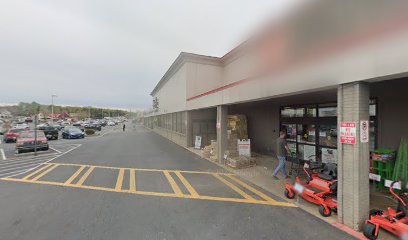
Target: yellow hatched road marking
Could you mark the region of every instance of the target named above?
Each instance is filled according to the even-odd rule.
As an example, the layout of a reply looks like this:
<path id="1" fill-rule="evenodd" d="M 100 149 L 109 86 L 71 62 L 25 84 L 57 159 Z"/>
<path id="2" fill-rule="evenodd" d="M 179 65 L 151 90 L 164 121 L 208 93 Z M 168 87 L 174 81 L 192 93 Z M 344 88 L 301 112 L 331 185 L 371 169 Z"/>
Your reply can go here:
<path id="1" fill-rule="evenodd" d="M 118 175 L 116 184 L 115 189 L 116 190 L 121 190 L 122 188 L 123 181 L 124 175 L 124 173 L 125 169 L 120 169 Z"/>
<path id="2" fill-rule="evenodd" d="M 65 187 L 70 187 L 84 189 L 97 190 L 109 192 L 126 193 L 141 195 L 151 196 L 166 197 L 172 197 L 190 199 L 195 199 L 216 201 L 229 202 L 242 203 L 257 204 L 278 206 L 287 207 L 298 207 L 295 205 L 290 203 L 284 202 L 275 202 L 255 200 L 251 200 L 239 198 L 229 198 L 206 196 L 198 196 L 197 198 L 193 198 L 189 195 L 178 195 L 171 193 L 149 192 L 141 191 L 137 191 L 133 192 L 125 190 L 117 190 L 113 188 L 109 188 L 92 186 L 80 185 L 74 184 L 66 185 L 60 182 L 36 181 L 12 178 L 0 178 L 0 180 L 7 181 L 16 182 L 20 182 L 34 184 L 49 185 Z"/>
<path id="3" fill-rule="evenodd" d="M 136 177 L 135 175 L 136 173 L 134 169 L 130 169 L 130 176 L 129 191 L 132 193 L 136 192 Z"/>
<path id="4" fill-rule="evenodd" d="M 40 174 L 33 178 L 32 177 L 32 181 L 35 181 L 39 179 L 47 174 L 53 170 L 60 165 L 56 164 L 46 170 Z"/>
<path id="5" fill-rule="evenodd" d="M 90 167 L 75 185 L 80 186 L 81 186 L 93 170 L 94 170 L 95 166 L 91 166 L 93 167 Z"/>
<path id="6" fill-rule="evenodd" d="M 49 167 L 51 166 L 47 164 L 47 165 L 44 166 L 35 171 L 28 175 L 21 179 L 26 180 L 40 172 Z"/>
<path id="7" fill-rule="evenodd" d="M 192 197 L 196 198 L 200 196 L 199 195 L 197 192 L 191 185 L 184 177 L 179 171 L 176 171 L 174 172 L 186 188 L 188 190 Z"/>
<path id="8" fill-rule="evenodd" d="M 180 196 L 184 195 L 183 194 L 179 187 L 170 174 L 169 171 L 165 170 L 163 172 L 170 184 L 175 194 L 175 195 Z"/>
<path id="9" fill-rule="evenodd" d="M 162 172 L 167 170 L 155 169 L 146 169 L 132 168 L 112 167 L 108 166 L 90 165 L 83 164 L 65 163 L 58 163 L 59 165 L 64 166 L 78 166 L 78 167 L 82 166 L 89 167 L 93 167 L 107 169 L 117 169 L 117 170 L 121 169 L 125 169 L 129 170 L 133 169 L 138 171 L 157 172 Z M 182 170 L 178 170 L 179 172 L 184 173 L 203 174 L 209 174 L 211 175 L 216 173 L 214 172 L 208 172 L 194 171 Z M 223 175 L 234 175 L 236 174 L 230 173 L 218 173 L 216 174 Z M 52 165 L 52 163 L 51 163 L 45 163 L 43 164 Z"/>
<path id="10" fill-rule="evenodd" d="M 256 200 L 251 196 L 249 195 L 233 184 L 229 182 L 217 174 L 214 174 L 214 178 L 215 177 L 232 189 L 236 192 L 242 196 L 246 199 L 251 200 Z"/>
<path id="11" fill-rule="evenodd" d="M 82 172 L 85 167 L 86 166 L 82 166 L 64 183 L 64 185 L 68 185 L 71 184 L 74 179 L 78 177 L 81 172 Z"/>
<path id="12" fill-rule="evenodd" d="M 276 203 L 277 201 L 274 200 L 265 194 L 259 191 L 247 184 L 241 181 L 233 176 L 226 176 L 228 177 L 237 183 L 246 188 L 252 192 L 256 194 L 267 201 L 272 203 Z"/>

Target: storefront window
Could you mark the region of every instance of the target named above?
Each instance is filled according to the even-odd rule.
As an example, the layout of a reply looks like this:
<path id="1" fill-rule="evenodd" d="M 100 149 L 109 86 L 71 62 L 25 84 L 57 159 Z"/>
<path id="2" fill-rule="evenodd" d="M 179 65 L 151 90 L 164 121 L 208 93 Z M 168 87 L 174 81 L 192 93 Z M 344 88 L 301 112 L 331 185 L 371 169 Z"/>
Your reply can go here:
<path id="1" fill-rule="evenodd" d="M 287 140 L 290 141 L 296 141 L 296 132 L 297 134 L 296 128 L 296 124 L 282 124 L 282 130 L 285 131 L 286 131 L 287 135 Z"/>
<path id="2" fill-rule="evenodd" d="M 297 117 L 303 117 L 305 114 L 305 108 L 298 108 L 286 107 L 281 110 L 281 116 L 286 118 Z"/>
<path id="3" fill-rule="evenodd" d="M 298 150 L 297 157 L 301 159 L 306 160 L 316 161 L 316 147 L 312 145 L 298 144 Z"/>
<path id="4" fill-rule="evenodd" d="M 376 130 L 375 121 L 371 120 L 369 124 L 370 124 L 369 127 L 369 146 L 370 150 L 372 150 L 376 148 Z"/>
<path id="5" fill-rule="evenodd" d="M 319 117 L 336 117 L 337 115 L 337 105 L 335 104 L 320 104 L 319 107 L 318 111 Z"/>
<path id="6" fill-rule="evenodd" d="M 370 117 L 375 116 L 376 116 L 376 109 L 377 111 L 376 99 L 371 99 L 369 105 L 369 115 Z"/>
<path id="7" fill-rule="evenodd" d="M 290 150 L 289 156 L 292 157 L 296 157 L 297 155 L 296 143 L 292 142 L 288 142 L 287 145 L 288 143 L 289 152 Z"/>
<path id="8" fill-rule="evenodd" d="M 316 132 L 315 125 L 313 124 L 298 124 L 297 133 L 297 141 L 301 143 L 306 143 L 315 144 L 316 142 Z"/>
<path id="9" fill-rule="evenodd" d="M 322 148 L 319 148 L 320 157 L 323 163 L 337 163 L 337 149 L 321 147 Z"/>
<path id="10" fill-rule="evenodd" d="M 316 107 L 312 106 L 306 108 L 306 112 L 305 117 L 316 117 Z"/>
<path id="11" fill-rule="evenodd" d="M 319 132 L 319 145 L 331 147 L 337 147 L 337 125 L 333 125 L 320 125 Z"/>

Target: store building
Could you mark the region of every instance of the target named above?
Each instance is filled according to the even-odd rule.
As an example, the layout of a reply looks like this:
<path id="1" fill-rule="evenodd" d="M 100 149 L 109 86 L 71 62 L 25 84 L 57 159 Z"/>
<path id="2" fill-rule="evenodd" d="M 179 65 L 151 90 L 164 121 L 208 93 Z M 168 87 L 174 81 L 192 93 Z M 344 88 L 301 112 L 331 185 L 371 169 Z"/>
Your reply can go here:
<path id="1" fill-rule="evenodd" d="M 338 164 L 339 183 L 338 196 L 339 209 L 338 214 L 339 221 L 355 229 L 360 228 L 369 211 L 369 150 L 379 147 L 397 149 L 401 137 L 408 136 L 408 110 L 408 37 L 406 5 L 403 1 L 383 5 L 381 1 L 360 2 L 350 1 L 340 1 L 336 3 L 325 1 L 315 1 L 312 5 L 305 7 L 289 16 L 283 21 L 258 34 L 220 58 L 187 53 L 181 53 L 151 93 L 153 100 L 153 109 L 145 113 L 144 124 L 163 136 L 185 147 L 192 147 L 196 135 L 202 137 L 202 146 L 209 145 L 211 140 L 217 140 L 219 162 L 223 164 L 223 157 L 227 144 L 227 115 L 232 114 L 244 114 L 248 120 L 248 133 L 253 151 L 274 155 L 274 143 L 281 129 L 288 131 L 288 141 L 294 156 L 305 159 L 313 155 L 325 162 L 334 162 Z M 355 142 L 344 143 L 340 142 L 340 128 L 345 121 L 355 123 Z M 360 127 L 365 121 L 369 122 L 368 137 Z M 349 14 L 349 18 L 339 20 L 345 11 Z"/>

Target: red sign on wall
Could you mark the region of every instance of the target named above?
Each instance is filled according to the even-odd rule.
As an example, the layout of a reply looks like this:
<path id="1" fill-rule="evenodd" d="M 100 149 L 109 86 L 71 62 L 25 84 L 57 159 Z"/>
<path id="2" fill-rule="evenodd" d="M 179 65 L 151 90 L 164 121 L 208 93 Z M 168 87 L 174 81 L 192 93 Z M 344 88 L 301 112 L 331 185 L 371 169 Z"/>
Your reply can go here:
<path id="1" fill-rule="evenodd" d="M 354 122 L 341 122 L 340 129 L 340 143 L 345 144 L 356 144 L 356 123 Z"/>

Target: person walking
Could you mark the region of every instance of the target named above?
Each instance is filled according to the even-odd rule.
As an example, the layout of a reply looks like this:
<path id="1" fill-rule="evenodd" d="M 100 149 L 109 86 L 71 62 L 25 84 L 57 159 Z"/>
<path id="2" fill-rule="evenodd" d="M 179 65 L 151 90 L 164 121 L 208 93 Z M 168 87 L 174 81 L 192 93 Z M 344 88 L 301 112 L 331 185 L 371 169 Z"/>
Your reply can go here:
<path id="1" fill-rule="evenodd" d="M 126 125 L 124 123 L 123 126 L 123 132 L 125 132 Z"/>
<path id="2" fill-rule="evenodd" d="M 276 143 L 277 141 L 277 147 L 276 151 L 277 153 L 277 157 L 279 161 L 279 163 L 277 167 L 274 171 L 272 175 L 274 179 L 279 180 L 278 176 L 276 175 L 280 172 L 278 171 L 282 171 L 284 178 L 289 178 L 286 172 L 285 165 L 286 157 L 289 152 L 289 149 L 286 140 L 286 132 L 284 131 L 280 131 L 280 135 L 278 139 L 277 137 Z"/>

